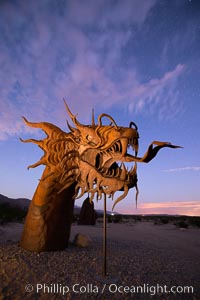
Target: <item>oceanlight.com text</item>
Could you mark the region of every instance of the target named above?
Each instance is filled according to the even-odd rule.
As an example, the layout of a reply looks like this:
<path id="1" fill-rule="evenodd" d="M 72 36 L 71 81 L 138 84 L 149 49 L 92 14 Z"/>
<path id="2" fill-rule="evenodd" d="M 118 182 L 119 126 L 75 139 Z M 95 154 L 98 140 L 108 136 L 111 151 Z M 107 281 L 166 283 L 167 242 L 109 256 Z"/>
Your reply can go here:
<path id="1" fill-rule="evenodd" d="M 112 293 L 122 293 L 141 294 L 149 294 L 152 296 L 156 295 L 157 294 L 187 294 L 195 292 L 193 286 L 173 286 L 169 287 L 166 285 L 162 285 L 158 284 L 154 285 L 145 284 L 136 286 L 135 285 L 129 286 L 125 286 L 114 284 L 110 284 L 109 287 L 109 292 Z"/>

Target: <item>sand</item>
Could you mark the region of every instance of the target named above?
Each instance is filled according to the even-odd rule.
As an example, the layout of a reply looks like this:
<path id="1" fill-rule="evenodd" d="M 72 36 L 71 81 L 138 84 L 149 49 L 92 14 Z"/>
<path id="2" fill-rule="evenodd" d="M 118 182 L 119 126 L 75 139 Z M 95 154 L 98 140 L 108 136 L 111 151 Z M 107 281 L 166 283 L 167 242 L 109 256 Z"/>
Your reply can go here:
<path id="1" fill-rule="evenodd" d="M 192 228 L 183 230 L 176 228 L 173 224 L 159 225 L 144 221 L 135 223 L 131 222 L 123 224 L 108 224 L 107 235 L 107 265 L 108 275 L 105 279 L 102 275 L 102 223 L 94 226 L 84 226 L 72 225 L 71 240 L 73 240 L 76 233 L 82 233 L 92 238 L 92 244 L 87 248 L 79 248 L 71 244 L 65 251 L 35 253 L 24 250 L 19 247 L 19 242 L 23 224 L 11 223 L 0 227 L 0 299 L 89 299 L 132 299 L 200 299 L 200 229 Z M 165 293 L 164 288 L 168 291 L 174 286 L 178 287 L 179 293 Z M 193 286 L 193 292 L 183 293 L 184 286 Z M 140 287 L 139 293 L 134 293 L 139 285 Z M 141 288 L 146 289 L 145 293 L 141 293 Z"/>

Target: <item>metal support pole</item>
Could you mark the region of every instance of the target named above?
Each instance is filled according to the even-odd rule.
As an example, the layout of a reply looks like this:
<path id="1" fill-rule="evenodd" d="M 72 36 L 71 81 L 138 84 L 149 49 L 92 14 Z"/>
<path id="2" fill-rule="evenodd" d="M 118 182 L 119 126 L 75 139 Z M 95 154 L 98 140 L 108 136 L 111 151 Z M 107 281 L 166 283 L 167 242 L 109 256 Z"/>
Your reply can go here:
<path id="1" fill-rule="evenodd" d="M 104 217 L 103 219 L 104 223 L 103 221 L 104 226 L 103 227 L 103 276 L 106 276 L 107 274 L 107 224 L 106 220 L 107 222 L 106 213 L 106 194 L 104 194 Z"/>
<path id="2" fill-rule="evenodd" d="M 106 194 L 104 194 L 104 206 L 103 223 L 103 253 L 102 270 L 102 277 L 100 276 L 96 276 L 96 279 L 101 282 L 105 284 L 109 284 L 118 282 L 118 279 L 116 278 L 109 277 L 107 274 L 107 226 L 106 205 Z"/>

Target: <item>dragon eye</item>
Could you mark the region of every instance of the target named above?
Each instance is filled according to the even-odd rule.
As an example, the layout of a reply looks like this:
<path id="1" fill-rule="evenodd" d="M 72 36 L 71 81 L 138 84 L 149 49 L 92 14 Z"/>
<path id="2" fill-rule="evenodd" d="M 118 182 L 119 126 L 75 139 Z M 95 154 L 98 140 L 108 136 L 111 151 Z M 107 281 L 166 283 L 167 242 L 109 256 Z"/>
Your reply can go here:
<path id="1" fill-rule="evenodd" d="M 87 135 L 86 138 L 88 141 L 92 141 L 93 139 L 93 137 L 89 135 Z"/>

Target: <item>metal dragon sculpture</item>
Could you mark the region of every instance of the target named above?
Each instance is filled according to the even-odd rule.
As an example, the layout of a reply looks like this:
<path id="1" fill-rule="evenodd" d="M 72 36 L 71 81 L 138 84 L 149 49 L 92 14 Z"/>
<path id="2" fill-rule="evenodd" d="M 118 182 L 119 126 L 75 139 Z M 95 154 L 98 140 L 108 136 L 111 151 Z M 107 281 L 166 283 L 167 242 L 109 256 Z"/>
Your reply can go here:
<path id="1" fill-rule="evenodd" d="M 167 142 L 161 142 L 155 141 L 151 143 L 147 151 L 143 157 L 138 157 L 138 140 L 139 136 L 137 127 L 134 122 L 130 122 L 129 127 L 118 126 L 114 120 L 110 115 L 104 113 L 99 115 L 97 125 L 92 114 L 92 125 L 82 125 L 71 112 L 65 101 L 64 101 L 66 108 L 68 114 L 75 127 L 68 125 L 70 132 L 66 133 L 56 126 L 46 122 L 34 123 L 30 122 L 23 117 L 25 123 L 29 126 L 42 129 L 46 133 L 47 137 L 42 140 L 29 139 L 20 141 L 27 142 L 32 142 L 38 145 L 44 152 L 43 157 L 36 163 L 27 168 L 34 168 L 40 165 L 45 165 L 45 169 L 37 187 L 29 208 L 21 240 L 21 246 L 27 250 L 40 252 L 45 251 L 60 250 L 66 248 L 68 243 L 73 216 L 74 200 L 88 193 L 91 201 L 96 197 L 97 201 L 104 195 L 114 198 L 115 191 L 121 191 L 122 194 L 114 201 L 113 208 L 120 201 L 125 198 L 131 188 L 136 187 L 136 200 L 138 195 L 137 180 L 137 162 L 143 162 L 147 163 L 153 159 L 161 148 L 165 147 L 178 148 Z M 107 118 L 111 125 L 102 125 L 102 118 Z M 130 155 L 127 149 L 130 147 L 134 150 L 134 155 Z M 132 167 L 128 170 L 124 163 L 132 163 Z"/>

